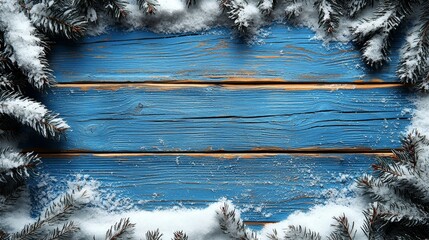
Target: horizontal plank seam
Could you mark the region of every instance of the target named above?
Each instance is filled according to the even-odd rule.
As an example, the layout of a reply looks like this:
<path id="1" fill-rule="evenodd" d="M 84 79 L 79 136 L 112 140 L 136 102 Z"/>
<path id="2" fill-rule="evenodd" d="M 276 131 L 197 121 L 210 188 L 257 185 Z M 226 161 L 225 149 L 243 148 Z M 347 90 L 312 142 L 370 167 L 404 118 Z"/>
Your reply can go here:
<path id="1" fill-rule="evenodd" d="M 200 82 L 196 83 L 184 83 L 180 84 L 172 83 L 78 83 L 58 83 L 54 88 L 80 88 L 83 92 L 91 89 L 102 90 L 115 91 L 122 88 L 144 88 L 158 90 L 162 91 L 184 89 L 200 88 L 219 87 L 230 90 L 244 90 L 248 89 L 250 90 L 254 89 L 259 90 L 272 90 L 295 91 L 302 91 L 321 90 L 325 91 L 348 90 L 356 90 L 360 89 L 367 90 L 381 88 L 399 88 L 405 85 L 396 83 L 385 84 L 387 83 L 379 84 L 353 84 L 349 83 L 343 84 L 321 83 L 317 84 L 297 83 L 284 83 L 280 84 L 276 83 L 269 84 L 265 83 L 261 84 L 243 83 L 203 83 Z"/>
<path id="2" fill-rule="evenodd" d="M 59 82 L 55 85 L 59 87 L 71 85 L 80 85 L 84 84 L 93 85 L 103 84 L 108 85 L 124 84 L 129 85 L 154 84 L 169 84 L 186 85 L 190 84 L 215 85 L 222 85 L 226 84 L 237 85 L 295 85 L 374 85 L 374 86 L 387 84 L 397 86 L 407 86 L 407 84 L 400 83 L 396 82 L 356 82 L 326 82 L 308 81 L 304 82 L 292 81 L 286 81 L 270 80 L 268 77 L 266 80 L 260 79 L 262 80 L 237 81 L 232 80 L 216 81 L 191 80 L 181 79 L 170 80 L 148 81 L 79 81 L 63 82 Z"/>
<path id="3" fill-rule="evenodd" d="M 56 151 L 26 150 L 26 152 L 34 152 L 38 154 L 47 156 L 52 155 L 82 155 L 87 154 L 106 155 L 131 155 L 135 156 L 158 155 L 208 155 L 206 156 L 215 155 L 261 155 L 261 156 L 269 154 L 274 155 L 288 154 L 311 155 L 336 154 L 365 154 L 385 156 L 393 156 L 392 149 L 382 149 L 372 150 L 340 149 L 320 149 L 318 150 L 272 150 L 238 151 L 186 151 L 152 152 L 135 152 L 131 151 L 121 152 L 97 151 Z M 394 150 L 400 150 L 398 149 L 393 149 Z"/>

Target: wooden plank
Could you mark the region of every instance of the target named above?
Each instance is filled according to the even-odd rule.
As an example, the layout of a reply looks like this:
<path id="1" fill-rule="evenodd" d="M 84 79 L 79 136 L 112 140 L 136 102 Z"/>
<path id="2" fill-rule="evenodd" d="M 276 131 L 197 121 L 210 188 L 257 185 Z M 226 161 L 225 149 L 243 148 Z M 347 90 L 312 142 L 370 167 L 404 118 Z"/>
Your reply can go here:
<path id="1" fill-rule="evenodd" d="M 53 184 L 55 190 L 66 184 L 64 179 L 72 179 L 71 175 L 78 174 L 87 174 L 101 183 L 101 190 L 107 193 L 116 193 L 118 199 L 122 197 L 130 198 L 137 207 L 149 210 L 157 208 L 169 208 L 174 206 L 197 207 L 203 207 L 221 198 L 225 197 L 233 201 L 244 212 L 243 216 L 245 220 L 261 222 L 279 221 L 295 210 L 306 210 L 313 205 L 325 200 L 331 195 L 338 195 L 337 191 L 346 187 L 353 181 L 355 177 L 369 171 L 369 167 L 375 156 L 358 154 L 330 154 L 314 155 L 266 154 L 225 154 L 221 156 L 208 154 L 190 155 L 185 154 L 157 155 L 142 154 L 138 155 L 120 154 L 113 155 L 99 154 L 65 154 L 43 155 L 44 162 L 42 166 L 43 172 L 58 180 Z M 32 194 L 39 194 L 36 190 Z M 42 173 L 43 178 L 47 177 Z"/>
<path id="2" fill-rule="evenodd" d="M 230 88 L 226 86 L 189 86 L 182 84 L 174 87 L 158 85 L 140 85 L 130 88 L 107 87 L 100 89 L 82 86 L 57 88 L 44 100 L 49 109 L 60 113 L 68 122 L 72 128 L 67 137 L 67 141 L 45 145 L 35 137 L 29 147 L 42 148 L 46 151 L 145 152 L 180 151 L 263 151 L 272 150 L 279 151 L 295 149 L 334 149 L 338 148 L 361 149 L 389 149 L 399 147 L 400 132 L 409 124 L 410 113 L 403 109 L 412 108 L 412 104 L 407 97 L 407 91 L 398 87 L 363 89 L 334 89 L 290 91 L 282 87 L 275 88 L 271 85 L 245 86 L 235 85 Z"/>
<path id="3" fill-rule="evenodd" d="M 130 82 L 141 81 L 190 81 L 199 80 L 207 82 L 348 82 L 398 82 L 395 73 L 398 56 L 399 40 L 393 44 L 391 63 L 377 72 L 368 71 L 360 59 L 360 52 L 351 44 L 345 45 L 334 43 L 329 47 L 325 47 L 321 41 L 309 40 L 314 34 L 311 30 L 303 28 L 293 28 L 283 25 L 274 25 L 264 30 L 270 33 L 268 37 L 262 39 L 264 43 L 250 45 L 232 37 L 230 30 L 220 29 L 207 32 L 187 34 L 157 34 L 145 31 L 122 32 L 114 31 L 108 34 L 95 37 L 89 37 L 78 43 L 62 42 L 54 47 L 49 61 L 59 82 L 116 81 Z"/>

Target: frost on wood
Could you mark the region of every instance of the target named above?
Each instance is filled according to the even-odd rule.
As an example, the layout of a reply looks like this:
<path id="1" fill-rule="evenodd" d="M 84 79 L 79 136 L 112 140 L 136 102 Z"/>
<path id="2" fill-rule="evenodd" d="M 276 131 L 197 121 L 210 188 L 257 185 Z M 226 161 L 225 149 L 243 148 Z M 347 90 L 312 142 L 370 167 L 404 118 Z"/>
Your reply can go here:
<path id="1" fill-rule="evenodd" d="M 28 80 L 35 88 L 42 89 L 52 84 L 53 77 L 48 67 L 44 45 L 41 39 L 37 35 L 37 33 L 30 20 L 22 11 L 17 1 L 9 0 L 0 1 L 0 32 L 3 32 L 4 43 L 6 47 L 4 51 L 7 53 L 11 62 L 16 63 L 19 68 L 28 76 Z"/>

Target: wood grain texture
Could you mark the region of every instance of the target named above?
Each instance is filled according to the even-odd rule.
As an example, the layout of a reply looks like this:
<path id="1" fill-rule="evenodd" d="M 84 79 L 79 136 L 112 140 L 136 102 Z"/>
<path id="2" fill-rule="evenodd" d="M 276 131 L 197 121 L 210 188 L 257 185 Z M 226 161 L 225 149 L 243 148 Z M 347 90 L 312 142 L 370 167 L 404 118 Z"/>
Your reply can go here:
<path id="1" fill-rule="evenodd" d="M 343 90 L 313 90 L 291 91 L 269 88 L 232 89 L 218 86 L 167 88 L 141 86 L 137 88 L 119 88 L 114 90 L 85 88 L 56 88 L 44 101 L 50 110 L 61 113 L 73 129 L 67 134 L 67 141 L 45 145 L 36 140 L 29 147 L 55 151 L 68 150 L 106 152 L 214 151 L 219 150 L 230 151 L 277 150 L 311 148 L 316 149 L 348 148 L 387 149 L 399 147 L 400 132 L 409 124 L 410 113 L 404 110 L 413 106 L 406 97 L 408 93 L 401 88 L 386 88 Z"/>
<path id="2" fill-rule="evenodd" d="M 330 196 L 337 196 L 339 190 L 349 185 L 355 177 L 369 171 L 369 167 L 375 157 L 370 155 L 348 154 L 297 155 L 282 154 L 260 155 L 241 154 L 220 156 L 179 154 L 175 155 L 132 155 L 122 154 L 106 156 L 100 155 L 86 154 L 82 155 L 44 155 L 43 171 L 56 179 L 66 179 L 75 174 L 87 174 L 101 183 L 101 190 L 117 194 L 118 199 L 125 197 L 129 197 L 136 206 L 147 210 L 158 208 L 170 208 L 174 206 L 197 207 L 203 207 L 224 197 L 233 201 L 238 207 L 244 211 L 243 216 L 245 220 L 259 222 L 278 221 L 283 219 L 295 210 L 305 210 L 317 203 L 321 203 Z M 56 183 L 56 185 L 65 184 L 64 180 Z"/>
<path id="3" fill-rule="evenodd" d="M 220 29 L 207 32 L 187 34 L 158 34 L 145 31 L 123 32 L 117 32 L 113 31 L 104 35 L 86 38 L 82 41 L 77 43 L 64 42 L 56 45 L 53 49 L 50 59 L 50 63 L 59 82 L 116 81 L 128 82 L 161 81 L 184 81 L 191 82 L 195 80 L 210 82 L 366 82 L 398 82 L 395 73 L 398 57 L 399 43 L 393 44 L 391 62 L 379 71 L 375 72 L 368 71 L 360 59 L 360 52 L 351 44 L 343 45 L 333 42 L 330 47 L 323 46 L 323 42 L 309 39 L 315 34 L 310 30 L 302 28 L 293 28 L 283 25 L 274 25 L 266 29 L 270 34 L 260 43 L 249 45 L 231 37 L 230 30 Z"/>

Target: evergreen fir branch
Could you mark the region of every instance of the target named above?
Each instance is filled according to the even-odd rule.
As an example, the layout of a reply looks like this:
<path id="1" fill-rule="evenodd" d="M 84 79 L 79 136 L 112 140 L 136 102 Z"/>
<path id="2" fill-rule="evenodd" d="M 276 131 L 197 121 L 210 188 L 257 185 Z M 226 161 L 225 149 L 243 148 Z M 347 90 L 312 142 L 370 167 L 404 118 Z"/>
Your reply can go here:
<path id="1" fill-rule="evenodd" d="M 0 231 L 0 240 L 5 240 L 9 238 L 9 234 L 3 230 L 1 228 Z"/>
<path id="2" fill-rule="evenodd" d="M 186 4 L 188 8 L 192 6 L 192 5 L 196 5 L 197 4 L 197 0 L 186 0 Z"/>
<path id="3" fill-rule="evenodd" d="M 69 215 L 75 210 L 81 207 L 84 203 L 80 199 L 86 198 L 86 192 L 80 189 L 71 191 L 73 192 L 67 193 L 60 197 L 49 206 L 47 208 L 42 215 L 36 222 L 30 224 L 26 224 L 22 230 L 11 235 L 11 240 L 18 240 L 32 238 L 40 238 L 40 232 L 43 226 L 47 225 L 46 224 L 64 220 Z"/>
<path id="4" fill-rule="evenodd" d="M 175 233 L 174 231 L 174 236 L 172 240 L 188 240 L 188 238 L 187 234 L 182 231 L 176 231 Z"/>
<path id="5" fill-rule="evenodd" d="M 0 72 L 0 90 L 10 90 L 14 89 L 14 82 L 12 78 L 13 75 L 11 73 L 2 75 Z"/>
<path id="6" fill-rule="evenodd" d="M 289 230 L 284 233 L 286 234 L 284 238 L 286 240 L 321 240 L 321 238 L 320 234 L 312 231 L 306 228 L 302 228 L 302 226 L 297 226 L 299 227 L 293 226 L 289 226 Z"/>
<path id="7" fill-rule="evenodd" d="M 376 201 L 375 203 L 373 203 L 371 207 L 363 212 L 365 218 L 364 223 L 364 224 L 361 228 L 366 236 L 367 236 L 368 240 L 372 240 L 385 239 L 384 237 L 383 230 L 386 225 L 386 223 L 383 219 L 384 214 L 380 212 L 379 205 Z"/>
<path id="8" fill-rule="evenodd" d="M 227 13 L 229 18 L 234 22 L 234 26 L 237 30 L 241 37 L 245 37 L 246 38 L 254 35 L 256 31 L 256 25 L 257 17 L 258 19 L 260 14 L 257 8 L 252 6 L 245 0 L 228 0 L 226 1 L 221 1 Z"/>
<path id="9" fill-rule="evenodd" d="M 30 19 L 36 27 L 43 32 L 50 35 L 56 36 L 56 35 L 65 37 L 69 39 L 77 39 L 83 36 L 84 30 L 85 32 L 87 22 L 85 17 L 81 16 L 79 12 L 74 6 L 59 0 L 53 1 L 44 0 L 39 3 L 34 5 L 29 12 Z"/>
<path id="10" fill-rule="evenodd" d="M 229 210 L 229 206 L 226 202 L 220 209 L 220 211 L 216 211 L 220 228 L 224 234 L 230 235 L 228 236 L 233 239 L 248 240 L 257 240 L 256 233 L 252 232 L 248 232 L 244 223 L 236 212 L 235 209 Z"/>
<path id="11" fill-rule="evenodd" d="M 73 221 L 70 221 L 63 224 L 62 228 L 57 227 L 42 239 L 47 240 L 54 240 L 65 239 L 69 239 L 70 235 L 71 234 L 79 230 L 79 226 L 75 225 Z"/>
<path id="12" fill-rule="evenodd" d="M 322 29 L 323 27 L 327 33 L 330 34 L 334 33 L 338 27 L 341 15 L 343 15 L 342 11 L 342 7 L 339 3 L 338 4 L 339 0 L 316 0 L 315 5 L 318 11 L 319 15 L 319 25 Z"/>
<path id="13" fill-rule="evenodd" d="M 6 52 L 9 57 L 10 61 L 17 65 L 20 70 L 27 76 L 28 80 L 35 88 L 40 89 L 50 86 L 53 82 L 53 78 L 52 71 L 49 69 L 44 46 L 47 46 L 38 35 L 29 18 L 24 13 L 17 1 L 11 0 L 6 0 L 0 3 L 0 32 L 4 32 L 3 37 L 5 48 L 3 52 Z M 16 22 L 20 22 L 20 24 L 16 24 Z"/>
<path id="14" fill-rule="evenodd" d="M 31 153 L 25 153 L 25 154 L 17 152 L 9 148 L 0 150 L 0 195 L 9 195 L 15 192 L 18 187 L 22 186 L 26 178 L 34 174 L 35 169 L 38 164 L 40 164 L 40 159 L 35 154 Z"/>
<path id="15" fill-rule="evenodd" d="M 385 191 L 390 192 L 390 190 L 388 187 L 384 186 L 382 182 L 377 178 L 368 175 L 364 175 L 358 179 L 357 180 L 357 187 L 362 190 L 362 195 L 365 196 L 369 197 L 372 201 L 383 202 L 389 201 L 388 200 L 392 197 L 388 196 L 385 196 Z"/>
<path id="16" fill-rule="evenodd" d="M 421 83 L 421 81 L 428 70 L 428 65 L 427 60 L 429 56 L 429 1 L 424 1 L 421 6 L 422 10 L 419 17 L 416 22 L 415 26 L 411 30 L 411 31 L 406 39 L 407 40 L 403 47 L 402 52 L 401 58 L 397 72 L 398 76 L 402 82 L 415 84 L 417 82 Z"/>
<path id="17" fill-rule="evenodd" d="M 58 117 L 47 110 L 45 106 L 40 103 L 16 93 L 9 91 L 4 91 L 0 93 L 0 114 L 7 115 L 12 117 L 19 121 L 21 124 L 29 126 L 35 130 L 43 136 L 49 138 L 59 139 L 61 136 L 69 127 L 63 119 Z"/>
<path id="18" fill-rule="evenodd" d="M 121 237 L 125 235 L 128 232 L 132 230 L 135 226 L 135 224 L 131 223 L 129 220 L 129 218 L 121 218 L 119 222 L 117 222 L 113 225 L 110 228 L 106 233 L 105 238 L 107 240 L 114 240 L 121 239 Z"/>
<path id="19" fill-rule="evenodd" d="M 155 8 L 159 5 L 158 4 L 156 0 L 137 0 L 138 5 L 141 10 L 145 10 L 143 11 L 147 14 L 155 14 L 157 9 Z"/>
<path id="20" fill-rule="evenodd" d="M 304 0 L 299 1 L 297 0 L 284 0 L 286 1 L 285 16 L 287 20 L 290 20 L 298 17 L 301 13 L 304 6 L 305 3 L 306 5 L 306 1 Z"/>
<path id="21" fill-rule="evenodd" d="M 12 61 L 11 62 L 12 52 L 9 51 L 11 50 L 6 49 L 6 43 L 4 39 L 4 34 L 1 30 L 0 33 L 0 73 L 4 72 L 5 73 L 9 73 L 9 72 L 14 70 L 14 65 Z"/>
<path id="22" fill-rule="evenodd" d="M 273 229 L 273 232 L 268 234 L 267 233 L 267 238 L 270 240 L 280 240 L 280 236 L 279 238 L 278 233 L 276 229 Z"/>
<path id="23" fill-rule="evenodd" d="M 259 10 L 260 10 L 263 15 L 270 15 L 274 8 L 275 2 L 274 0 L 259 0 L 258 5 Z"/>
<path id="24" fill-rule="evenodd" d="M 124 0 L 105 0 L 104 7 L 109 12 L 111 16 L 117 20 L 120 20 L 126 17 L 128 13 L 127 9 L 126 11 L 126 6 L 127 2 Z"/>
<path id="25" fill-rule="evenodd" d="M 347 2 L 348 14 L 350 17 L 354 17 L 365 8 L 370 5 L 373 6 L 374 4 L 374 0 L 351 0 Z"/>
<path id="26" fill-rule="evenodd" d="M 416 204 L 425 204 L 429 203 L 429 196 L 426 196 L 429 189 L 424 180 L 423 180 L 413 171 L 399 163 L 399 164 L 390 159 L 385 158 L 383 159 L 377 159 L 378 163 L 373 165 L 374 170 L 380 180 L 389 187 L 395 190 L 396 194 L 410 200 Z"/>
<path id="27" fill-rule="evenodd" d="M 419 1 L 417 0 L 386 0 L 378 7 L 374 18 L 364 20 L 357 27 L 352 30 L 354 40 L 358 45 L 363 46 L 361 50 L 362 52 L 364 62 L 371 67 L 375 68 L 379 68 L 389 59 L 388 55 L 390 50 L 392 33 L 396 30 L 406 17 L 411 14 L 413 5 Z"/>
<path id="28" fill-rule="evenodd" d="M 350 225 L 346 216 L 343 214 L 342 216 L 338 217 L 332 217 L 336 220 L 336 224 L 331 225 L 335 227 L 335 229 L 330 235 L 328 238 L 330 240 L 354 240 L 356 236 L 357 230 L 354 229 L 354 222 Z"/>
<path id="29" fill-rule="evenodd" d="M 393 150 L 394 155 L 395 153 L 396 160 L 401 162 L 401 163 L 409 165 L 412 169 L 417 170 L 418 170 L 419 166 L 418 167 L 419 162 L 418 158 L 423 146 L 427 146 L 429 145 L 429 141 L 428 140 L 425 136 L 414 130 L 406 136 L 401 139 L 402 147 L 401 151 Z"/>
<path id="30" fill-rule="evenodd" d="M 148 231 L 145 236 L 146 238 L 146 240 L 161 240 L 163 235 L 159 231 L 159 229 L 158 229 L 154 231 Z"/>

